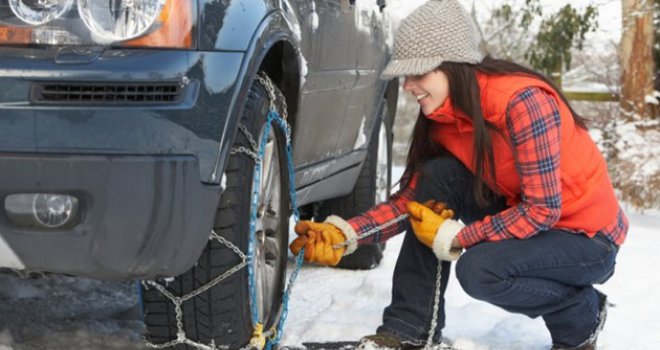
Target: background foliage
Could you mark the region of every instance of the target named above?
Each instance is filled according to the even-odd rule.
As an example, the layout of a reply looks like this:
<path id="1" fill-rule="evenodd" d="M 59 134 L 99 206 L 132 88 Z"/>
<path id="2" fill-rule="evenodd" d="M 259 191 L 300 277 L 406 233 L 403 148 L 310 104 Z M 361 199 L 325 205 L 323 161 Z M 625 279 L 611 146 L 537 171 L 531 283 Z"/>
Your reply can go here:
<path id="1" fill-rule="evenodd" d="M 569 4 L 560 8 L 555 12 L 541 7 L 539 0 L 508 0 L 488 11 L 486 15 L 477 15 L 476 6 L 481 0 L 474 0 L 472 11 L 483 39 L 482 48 L 494 57 L 506 59 L 530 66 L 552 77 L 551 72 L 559 67 L 564 70 L 563 79 L 564 86 L 572 89 L 618 93 L 621 75 L 618 53 L 619 38 L 614 38 L 609 42 L 594 42 L 588 34 L 597 29 L 596 16 L 600 5 L 590 6 L 577 10 Z M 607 160 L 612 181 L 621 199 L 634 208 L 660 208 L 660 147 L 660 120 L 637 120 L 629 123 L 623 118 L 617 102 L 570 101 L 578 113 L 589 120 L 590 132 Z M 419 111 L 418 103 L 406 93 L 400 90 L 401 97 L 396 122 L 394 163 L 404 164 L 408 148 L 409 136 Z M 660 38 L 660 0 L 653 0 L 655 7 L 655 22 L 656 38 Z M 660 71 L 660 44 L 657 39 L 654 50 L 657 71 Z M 660 73 L 655 88 L 660 91 Z"/>

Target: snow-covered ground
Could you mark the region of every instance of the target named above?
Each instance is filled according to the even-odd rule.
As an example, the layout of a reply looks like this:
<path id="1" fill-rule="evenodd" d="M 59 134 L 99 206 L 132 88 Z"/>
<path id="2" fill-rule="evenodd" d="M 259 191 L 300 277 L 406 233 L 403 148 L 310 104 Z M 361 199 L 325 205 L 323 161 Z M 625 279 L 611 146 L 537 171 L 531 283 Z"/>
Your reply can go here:
<path id="1" fill-rule="evenodd" d="M 382 310 L 390 301 L 391 277 L 402 235 L 389 240 L 383 262 L 376 270 L 365 272 L 357 272 L 318 267 L 306 266 L 302 269 L 290 303 L 290 311 L 283 343 L 291 345 L 312 341 L 355 340 L 364 335 L 372 334 L 380 323 Z M 660 224 L 660 214 L 640 214 L 630 213 L 632 224 L 628 239 L 620 251 L 615 275 L 607 283 L 600 287 L 615 305 L 609 312 L 608 321 L 599 341 L 599 350 L 657 350 L 660 346 L 660 300 L 657 295 L 660 288 L 660 255 L 656 253 Z M 551 345 L 548 333 L 541 319 L 530 319 L 524 316 L 511 314 L 494 306 L 472 299 L 464 293 L 453 275 L 449 282 L 446 298 L 447 324 L 443 334 L 453 340 L 456 347 L 466 350 L 520 350 L 548 349 Z"/>
<path id="2" fill-rule="evenodd" d="M 312 266 L 303 266 L 293 291 L 286 331 L 282 343 L 289 345 L 298 345 L 306 342 L 356 340 L 362 336 L 374 333 L 381 320 L 382 310 L 390 301 L 391 277 L 403 236 L 399 235 L 389 241 L 381 265 L 372 271 L 347 271 L 331 268 Z M 660 299 L 657 294 L 660 289 L 660 258 L 656 244 L 660 236 L 660 211 L 643 213 L 628 212 L 631 226 L 628 238 L 619 252 L 615 275 L 600 288 L 616 306 L 610 309 L 606 326 L 599 339 L 599 350 L 657 350 L 660 346 Z M 512 314 L 489 304 L 472 299 L 464 293 L 452 272 L 446 295 L 446 327 L 443 334 L 454 342 L 455 347 L 465 350 L 533 350 L 550 349 L 550 336 L 541 319 L 530 319 L 525 316 Z"/>
<path id="3" fill-rule="evenodd" d="M 138 302 L 134 284 L 115 283 L 60 276 L 26 279 L 0 274 L 0 350 L 67 350 L 146 349 L 141 341 L 142 323 L 130 309 Z M 302 269 L 293 290 L 282 345 L 296 345 L 309 341 L 358 340 L 361 336 L 373 333 L 380 322 L 382 310 L 390 301 L 391 276 L 402 238 L 401 234 L 389 241 L 382 264 L 372 271 L 351 271 L 306 265 Z M 660 300 L 657 295 L 660 288 L 660 256 L 657 252 L 660 223 L 660 211 L 644 213 L 629 213 L 631 228 L 628 239 L 619 253 L 617 271 L 612 279 L 601 288 L 617 306 L 610 309 L 608 320 L 600 339 L 600 350 L 657 350 L 660 346 Z M 447 324 L 444 335 L 453 340 L 456 346 L 465 350 L 535 350 L 548 349 L 550 344 L 549 336 L 540 319 L 532 320 L 524 316 L 511 314 L 490 305 L 472 299 L 463 292 L 453 276 L 447 290 Z"/>

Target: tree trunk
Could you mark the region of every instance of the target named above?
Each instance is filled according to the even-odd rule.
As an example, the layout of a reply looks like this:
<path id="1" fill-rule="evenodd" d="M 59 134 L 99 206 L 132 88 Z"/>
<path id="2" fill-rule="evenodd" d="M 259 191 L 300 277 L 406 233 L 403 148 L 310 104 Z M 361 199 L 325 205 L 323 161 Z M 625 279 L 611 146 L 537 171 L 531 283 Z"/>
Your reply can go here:
<path id="1" fill-rule="evenodd" d="M 633 119 L 635 115 L 645 118 L 655 118 L 656 107 L 648 101 L 647 96 L 653 96 L 655 68 L 653 52 L 654 40 L 653 9 L 653 0 L 622 0 L 622 13 L 623 23 L 620 49 L 622 73 L 621 107 L 628 119 Z"/>

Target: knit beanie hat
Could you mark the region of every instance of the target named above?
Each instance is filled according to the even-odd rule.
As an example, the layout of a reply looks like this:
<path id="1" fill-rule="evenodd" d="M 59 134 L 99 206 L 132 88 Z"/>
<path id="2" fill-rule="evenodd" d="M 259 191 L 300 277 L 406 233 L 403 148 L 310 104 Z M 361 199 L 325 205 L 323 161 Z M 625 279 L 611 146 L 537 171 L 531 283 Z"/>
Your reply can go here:
<path id="1" fill-rule="evenodd" d="M 484 56 L 479 47 L 480 37 L 472 19 L 460 3 L 456 0 L 430 0 L 412 12 L 409 16 L 404 19 L 395 35 L 392 58 L 381 75 L 385 79 L 397 76 L 408 75 L 421 75 L 433 70 L 445 61 L 454 62 L 461 62 L 474 64 L 479 63 L 483 60 Z"/>

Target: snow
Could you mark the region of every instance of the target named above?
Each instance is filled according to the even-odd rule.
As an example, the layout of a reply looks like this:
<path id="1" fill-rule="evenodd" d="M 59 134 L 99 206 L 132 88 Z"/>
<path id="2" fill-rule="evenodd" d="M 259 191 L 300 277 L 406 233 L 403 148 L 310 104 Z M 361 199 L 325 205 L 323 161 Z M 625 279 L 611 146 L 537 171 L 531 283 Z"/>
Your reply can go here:
<path id="1" fill-rule="evenodd" d="M 571 92 L 589 92 L 593 93 L 597 92 L 604 93 L 611 93 L 617 89 L 616 87 L 605 85 L 607 84 L 592 82 L 586 82 L 578 84 L 572 84 L 564 89 Z M 569 84 L 564 84 L 567 85 Z"/>
<path id="2" fill-rule="evenodd" d="M 10 350 L 13 348 L 9 346 L 13 344 L 13 339 L 9 330 L 5 330 L 1 332 L 0 333 L 0 350 Z"/>
<path id="3" fill-rule="evenodd" d="M 312 32 L 316 32 L 319 26 L 319 18 L 318 14 L 316 10 L 316 2 L 312 0 L 311 5 L 311 13 L 310 13 L 308 18 L 310 27 L 312 31 Z"/>
<path id="4" fill-rule="evenodd" d="M 627 160 L 636 165 L 637 170 L 634 174 L 632 180 L 639 181 L 647 181 L 658 174 L 660 174 L 660 148 L 654 145 L 660 145 L 660 130 L 658 121 L 652 120 L 641 120 L 629 123 L 623 123 L 616 128 L 618 138 L 616 141 L 615 146 L 619 153 L 619 158 Z M 639 129 L 647 129 L 644 134 L 640 134 Z"/>
<path id="5" fill-rule="evenodd" d="M 0 266 L 4 266 L 19 269 L 23 269 L 24 267 L 22 263 L 18 258 L 15 253 L 7 243 L 4 238 L 0 235 Z"/>
<path id="6" fill-rule="evenodd" d="M 301 269 L 298 281 L 293 291 L 288 320 L 282 343 L 288 345 L 299 345 L 306 342 L 356 340 L 365 335 L 372 334 L 380 323 L 383 309 L 390 302 L 391 277 L 403 236 L 399 235 L 388 242 L 381 265 L 373 271 L 347 271 L 331 268 L 306 265 Z M 660 258 L 655 249 L 657 230 L 660 225 L 660 212 L 652 211 L 645 214 L 628 213 L 631 223 L 631 228 L 626 242 L 622 247 L 617 260 L 617 271 L 610 281 L 599 287 L 616 306 L 610 308 L 607 324 L 599 339 L 599 350 L 627 349 L 632 350 L 656 349 L 660 341 L 660 303 L 655 296 L 660 287 L 660 275 L 655 273 L 660 266 Z M 549 334 L 541 319 L 530 319 L 525 316 L 512 314 L 489 304 L 471 298 L 463 292 L 452 271 L 446 294 L 446 327 L 442 334 L 453 341 L 453 345 L 463 350 L 536 350 L 547 349 L 551 346 Z"/>
<path id="7" fill-rule="evenodd" d="M 141 340 L 143 325 L 134 308 L 137 302 L 135 284 L 108 282 L 61 276 L 50 276 L 46 278 L 22 278 L 9 274 L 0 274 L 0 350 L 54 350 L 77 349 L 96 350 L 119 349 L 146 349 Z M 352 271 L 308 265 L 304 265 L 293 288 L 285 330 L 282 345 L 299 345 L 305 342 L 357 340 L 362 336 L 374 333 L 381 320 L 382 310 L 390 301 L 391 276 L 402 240 L 401 234 L 388 242 L 381 265 L 371 271 Z M 660 287 L 660 257 L 656 248 L 660 211 L 648 211 L 644 214 L 628 211 L 631 227 L 627 240 L 620 251 L 615 275 L 601 288 L 616 306 L 610 309 L 607 324 L 599 339 L 599 350 L 655 350 L 660 342 L 660 303 L 656 295 Z M 509 313 L 491 305 L 471 299 L 452 276 L 446 294 L 447 325 L 443 333 L 459 348 L 465 350 L 547 350 L 550 345 L 549 335 L 541 320 Z M 402 168 L 395 168 L 395 177 L 401 174 Z M 292 256 L 288 265 L 291 272 L 293 261 Z"/>
<path id="8" fill-rule="evenodd" d="M 365 128 L 367 119 L 366 115 L 363 115 L 362 118 L 359 130 L 354 144 L 353 149 L 357 149 L 362 147 L 366 145 L 367 143 L 367 137 L 365 134 Z"/>
<path id="9" fill-rule="evenodd" d="M 304 86 L 306 81 L 306 78 L 308 74 L 308 63 L 301 50 L 297 50 L 299 58 L 300 70 L 301 73 L 300 78 L 300 86 Z"/>

